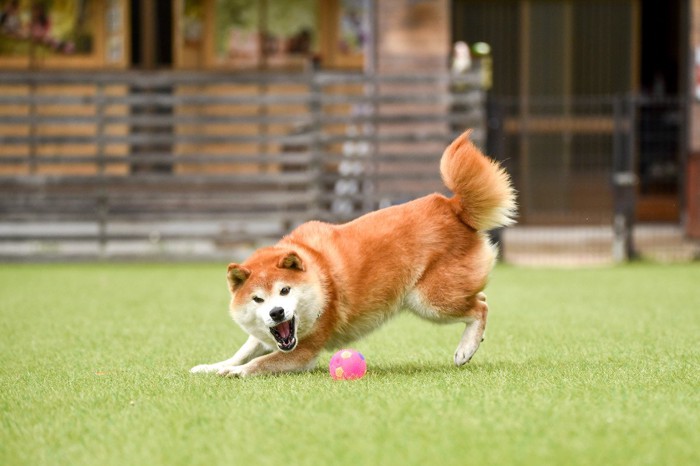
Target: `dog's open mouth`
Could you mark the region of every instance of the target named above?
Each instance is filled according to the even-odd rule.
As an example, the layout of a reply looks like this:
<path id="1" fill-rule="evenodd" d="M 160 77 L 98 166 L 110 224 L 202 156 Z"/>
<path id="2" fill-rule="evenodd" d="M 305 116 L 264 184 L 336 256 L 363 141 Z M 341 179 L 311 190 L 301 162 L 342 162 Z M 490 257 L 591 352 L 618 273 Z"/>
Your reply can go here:
<path id="1" fill-rule="evenodd" d="M 295 326 L 295 317 L 289 320 L 270 328 L 270 331 L 277 343 L 280 350 L 286 352 L 291 351 L 295 348 L 297 341 L 295 334 L 296 329 Z"/>

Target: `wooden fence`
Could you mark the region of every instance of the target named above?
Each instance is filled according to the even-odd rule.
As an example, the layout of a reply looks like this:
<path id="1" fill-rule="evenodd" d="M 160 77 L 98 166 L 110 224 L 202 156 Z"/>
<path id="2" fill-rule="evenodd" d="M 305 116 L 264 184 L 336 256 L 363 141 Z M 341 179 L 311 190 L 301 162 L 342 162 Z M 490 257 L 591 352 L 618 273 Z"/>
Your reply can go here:
<path id="1" fill-rule="evenodd" d="M 264 243 L 282 235 L 297 224 L 310 219 L 344 222 L 375 208 L 402 202 L 442 188 L 437 165 L 442 151 L 455 135 L 467 128 L 475 128 L 474 139 L 481 144 L 485 136 L 484 96 L 479 75 L 368 76 L 361 74 L 319 72 L 287 75 L 168 72 L 81 73 L 1 72 L 0 81 L 0 259 L 124 257 L 133 256 L 184 257 L 223 256 L 245 242 Z"/>

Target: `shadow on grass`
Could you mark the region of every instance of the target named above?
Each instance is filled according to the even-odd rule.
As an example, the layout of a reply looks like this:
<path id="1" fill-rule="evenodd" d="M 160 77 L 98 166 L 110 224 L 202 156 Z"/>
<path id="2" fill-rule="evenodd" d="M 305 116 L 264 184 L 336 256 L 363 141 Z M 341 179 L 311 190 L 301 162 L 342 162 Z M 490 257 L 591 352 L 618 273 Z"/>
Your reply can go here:
<path id="1" fill-rule="evenodd" d="M 458 367 L 448 362 L 431 362 L 427 361 L 405 362 L 385 362 L 368 365 L 367 376 L 374 378 L 388 378 L 418 376 L 442 376 L 449 377 L 461 374 L 477 376 L 492 376 L 496 375 L 525 373 L 531 371 L 547 370 L 564 365 L 561 361 L 554 361 L 541 358 L 535 358 L 526 360 L 514 361 L 510 360 L 490 361 L 477 361 Z M 269 374 L 265 375 L 259 378 L 269 378 L 293 380 L 303 380 L 309 378 L 320 378 L 329 377 L 328 368 L 324 365 L 320 365 L 311 371 Z M 240 380 L 236 378 L 221 377 L 214 374 L 187 374 L 187 376 L 205 380 L 211 378 L 226 380 Z"/>
<path id="2" fill-rule="evenodd" d="M 393 364 L 387 363 L 368 367 L 368 374 L 379 377 L 390 376 L 435 375 L 452 375 L 461 373 L 465 373 L 477 375 L 489 375 L 499 373 L 512 373 L 521 372 L 530 366 L 546 364 L 546 361 L 523 361 L 519 362 L 507 361 L 497 361 L 493 362 L 472 362 L 458 368 L 452 364 L 446 363 L 405 362 Z M 312 373 L 324 373 L 328 371 L 322 368 L 318 368 Z"/>
<path id="3" fill-rule="evenodd" d="M 600 360 L 577 360 L 537 357 L 527 359 L 484 361 L 474 361 L 460 367 L 456 367 L 448 362 L 426 361 L 419 361 L 411 362 L 403 361 L 369 364 L 366 377 L 376 379 L 409 378 L 414 376 L 419 377 L 427 377 L 446 378 L 464 376 L 470 376 L 487 378 L 500 377 L 536 377 L 548 378 L 555 374 L 568 377 L 585 377 L 589 374 L 596 375 L 602 372 L 608 373 L 614 370 L 621 370 L 630 365 L 623 360 L 610 357 Z M 320 365 L 309 372 L 270 374 L 263 377 L 281 378 L 289 380 L 303 380 L 329 377 L 328 369 L 324 365 Z M 195 377 L 205 378 L 209 377 L 222 378 L 211 374 L 199 374 Z"/>

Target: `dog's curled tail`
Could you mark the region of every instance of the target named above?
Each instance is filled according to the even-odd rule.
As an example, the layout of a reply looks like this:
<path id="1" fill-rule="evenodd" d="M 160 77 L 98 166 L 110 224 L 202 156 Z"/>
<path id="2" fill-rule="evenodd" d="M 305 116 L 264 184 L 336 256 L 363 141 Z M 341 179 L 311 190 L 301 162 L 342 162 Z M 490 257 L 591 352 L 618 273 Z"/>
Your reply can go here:
<path id="1" fill-rule="evenodd" d="M 455 195 L 455 199 L 460 208 L 459 215 L 462 221 L 478 231 L 484 231 L 514 223 L 517 209 L 515 198 L 515 193 L 508 174 L 497 162 L 485 156 L 469 139 L 471 131 L 467 131 L 451 143 L 443 153 L 440 164 L 440 170 L 444 183 Z"/>

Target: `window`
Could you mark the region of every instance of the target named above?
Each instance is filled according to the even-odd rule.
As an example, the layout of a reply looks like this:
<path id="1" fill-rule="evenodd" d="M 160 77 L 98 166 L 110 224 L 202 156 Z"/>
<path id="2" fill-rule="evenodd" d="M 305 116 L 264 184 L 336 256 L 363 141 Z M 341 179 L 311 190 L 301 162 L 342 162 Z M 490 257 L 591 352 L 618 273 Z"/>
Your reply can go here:
<path id="1" fill-rule="evenodd" d="M 277 69 L 304 70 L 313 65 L 318 65 L 328 68 L 359 68 L 363 67 L 365 50 L 369 36 L 369 0 L 180 0 L 178 8 L 175 44 L 176 66 L 180 68 L 222 68 L 243 70 L 260 69 Z"/>
<path id="2" fill-rule="evenodd" d="M 126 66 L 125 39 L 129 31 L 125 21 L 129 8 L 124 0 L 109 0 L 92 2 L 75 0 L 57 0 L 47 1 L 25 0 L 0 0 L 0 66 L 20 68 L 57 67 L 65 68 L 78 67 Z"/>
<path id="3" fill-rule="evenodd" d="M 179 67 L 219 67 L 239 69 L 258 69 L 275 68 L 304 69 L 312 59 L 318 42 L 316 0 L 184 0 L 180 11 L 177 44 L 177 63 Z"/>

